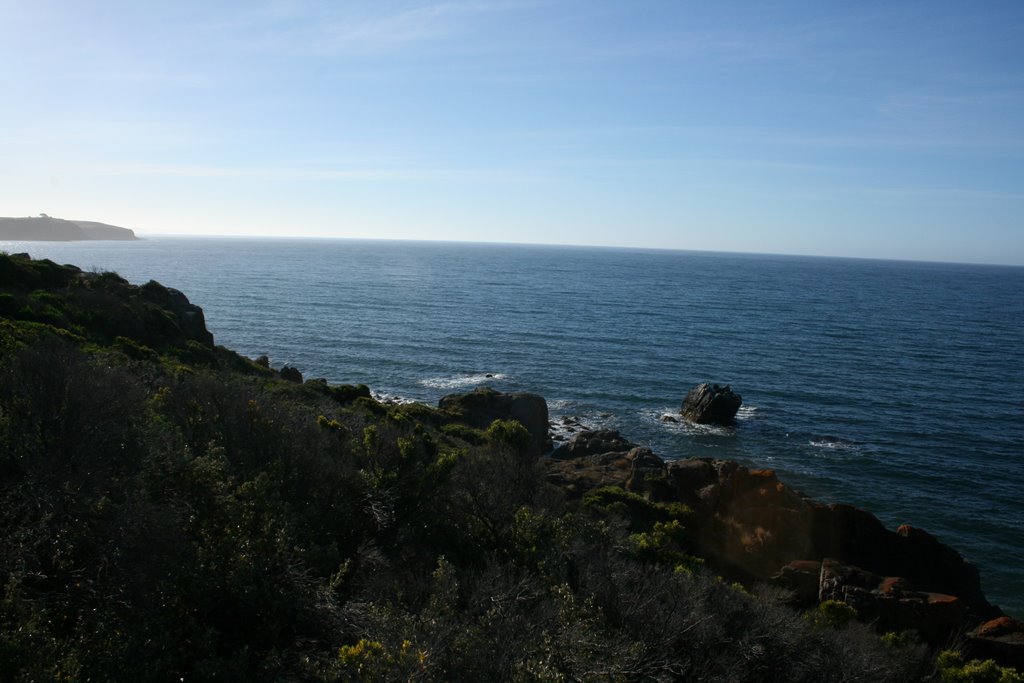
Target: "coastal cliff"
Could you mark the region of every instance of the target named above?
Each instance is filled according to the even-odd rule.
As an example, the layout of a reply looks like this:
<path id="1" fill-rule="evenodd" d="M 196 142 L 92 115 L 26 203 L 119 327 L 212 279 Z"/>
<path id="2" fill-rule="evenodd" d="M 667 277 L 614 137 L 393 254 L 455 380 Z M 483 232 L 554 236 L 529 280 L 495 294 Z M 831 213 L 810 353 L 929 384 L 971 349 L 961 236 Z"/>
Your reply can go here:
<path id="1" fill-rule="evenodd" d="M 124 228 L 93 221 L 68 220 L 49 217 L 44 214 L 37 217 L 0 217 L 0 240 L 21 241 L 76 241 L 99 240 L 134 240 L 138 239 L 131 229 Z"/>
<path id="2" fill-rule="evenodd" d="M 380 403 L 365 386 L 336 385 L 216 346 L 200 309 L 182 293 L 155 282 L 135 286 L 113 273 L 91 273 L 22 255 L 0 255 L 0 651 L 0 668 L 8 680 L 513 680 L 904 681 L 933 673 L 937 648 L 956 647 L 938 663 L 943 672 L 967 670 L 963 657 L 982 656 L 1012 664 L 1020 625 L 986 602 L 972 566 L 920 529 L 887 530 L 868 512 L 810 501 L 766 471 L 718 460 L 668 461 L 614 432 L 585 432 L 550 452 L 547 405 L 541 396 L 484 390 L 447 398 L 438 406 Z M 955 635 L 985 620 L 967 639 Z"/>

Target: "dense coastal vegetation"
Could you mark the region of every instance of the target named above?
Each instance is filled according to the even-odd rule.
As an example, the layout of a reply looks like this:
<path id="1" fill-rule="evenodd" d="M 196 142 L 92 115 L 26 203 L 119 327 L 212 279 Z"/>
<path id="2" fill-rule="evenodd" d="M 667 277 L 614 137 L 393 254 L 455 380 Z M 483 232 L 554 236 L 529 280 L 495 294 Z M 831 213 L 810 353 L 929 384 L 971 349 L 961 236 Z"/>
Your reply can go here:
<path id="1" fill-rule="evenodd" d="M 702 554 L 694 536 L 693 508 L 610 485 L 574 493 L 551 482 L 530 432 L 519 422 L 501 419 L 474 428 L 457 411 L 377 402 L 366 387 L 306 380 L 216 346 L 199 310 L 180 293 L 154 282 L 135 287 L 113 273 L 90 273 L 21 255 L 0 255 L 0 586 L 0 677 L 4 680 L 625 680 L 892 681 L 942 676 L 947 680 L 1019 680 L 1016 673 L 927 645 L 912 631 L 879 633 L 846 603 L 828 601 L 800 612 L 780 590 L 732 583 Z"/>

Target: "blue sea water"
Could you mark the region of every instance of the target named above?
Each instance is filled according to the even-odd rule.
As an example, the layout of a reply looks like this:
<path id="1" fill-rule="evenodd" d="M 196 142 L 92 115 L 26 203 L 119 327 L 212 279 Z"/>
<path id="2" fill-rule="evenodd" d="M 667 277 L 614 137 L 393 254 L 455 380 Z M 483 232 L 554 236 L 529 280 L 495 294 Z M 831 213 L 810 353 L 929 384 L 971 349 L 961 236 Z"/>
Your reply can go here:
<path id="1" fill-rule="evenodd" d="M 713 456 L 774 468 L 785 481 L 820 500 L 846 502 L 867 508 L 892 528 L 903 522 L 925 528 L 978 564 L 987 596 L 1010 613 L 1024 618 L 1024 268 L 926 263 L 663 251 L 475 244 L 155 237 L 140 242 L 0 243 L 0 249 L 118 273 L 139 284 L 152 278 L 183 291 L 203 309 L 217 342 L 252 357 L 267 353 L 275 366 L 289 364 L 335 383 L 366 383 L 381 396 L 434 403 L 444 394 L 483 384 L 544 394 L 555 420 L 571 415 L 594 427 L 612 427 L 665 457 Z M 660 419 L 678 410 L 685 391 L 702 381 L 730 383 L 745 399 L 736 428 L 704 428 Z"/>

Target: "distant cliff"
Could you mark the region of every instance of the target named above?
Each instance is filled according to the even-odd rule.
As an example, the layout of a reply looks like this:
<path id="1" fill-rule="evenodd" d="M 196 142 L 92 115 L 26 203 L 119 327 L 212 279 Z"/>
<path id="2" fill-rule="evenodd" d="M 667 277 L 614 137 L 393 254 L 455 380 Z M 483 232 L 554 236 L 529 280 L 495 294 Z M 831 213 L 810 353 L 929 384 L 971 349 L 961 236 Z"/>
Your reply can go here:
<path id="1" fill-rule="evenodd" d="M 10 218 L 0 217 L 0 240 L 39 241 L 118 240 L 134 240 L 138 239 L 131 229 L 124 228 L 92 221 L 77 221 L 60 219 L 42 215 L 38 217 Z"/>

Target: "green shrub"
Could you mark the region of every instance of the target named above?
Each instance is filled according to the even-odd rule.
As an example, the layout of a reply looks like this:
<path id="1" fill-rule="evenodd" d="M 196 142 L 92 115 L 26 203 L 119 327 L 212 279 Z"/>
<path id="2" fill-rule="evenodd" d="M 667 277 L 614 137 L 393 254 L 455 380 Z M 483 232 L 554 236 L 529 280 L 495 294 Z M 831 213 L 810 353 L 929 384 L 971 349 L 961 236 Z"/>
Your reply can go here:
<path id="1" fill-rule="evenodd" d="M 585 505 L 608 511 L 613 511 L 626 516 L 633 531 L 644 532 L 650 530 L 655 523 L 677 520 L 684 523 L 692 517 L 693 510 L 682 503 L 669 503 L 653 502 L 638 494 L 626 491 L 616 486 L 607 486 L 590 491 L 584 495 L 583 501 Z"/>
<path id="2" fill-rule="evenodd" d="M 945 650 L 938 655 L 937 666 L 942 681 L 949 683 L 1024 683 L 1024 675 L 1012 668 L 1000 667 L 992 660 L 973 660 L 965 661 L 960 652 L 953 650 Z"/>
<path id="3" fill-rule="evenodd" d="M 345 436 L 350 435 L 350 431 L 344 424 L 340 423 L 337 419 L 329 418 L 323 415 L 318 415 L 317 420 L 317 425 L 323 429 Z"/>
<path id="4" fill-rule="evenodd" d="M 895 632 L 886 632 L 881 637 L 882 642 L 895 649 L 906 649 L 919 646 L 922 643 L 920 637 L 916 631 L 910 630 Z"/>
<path id="5" fill-rule="evenodd" d="M 676 571 L 692 572 L 701 567 L 703 563 L 700 559 L 681 551 L 687 544 L 687 534 L 679 519 L 675 519 L 668 522 L 655 522 L 651 531 L 632 534 L 630 539 L 638 556 L 652 562 L 673 566 Z"/>
<path id="6" fill-rule="evenodd" d="M 344 405 L 352 402 L 359 398 L 364 398 L 369 399 L 371 396 L 369 388 L 366 384 L 350 385 L 345 384 L 339 385 L 329 386 L 329 393 L 332 398 L 340 404 Z"/>
<path id="7" fill-rule="evenodd" d="M 532 446 L 532 437 L 527 429 L 517 420 L 495 420 L 490 424 L 485 433 L 486 438 L 494 444 L 505 445 L 522 454 L 529 452 Z"/>
<path id="8" fill-rule="evenodd" d="M 841 600 L 825 600 L 818 605 L 816 609 L 808 614 L 808 619 L 817 627 L 839 630 L 858 620 L 858 614 L 856 609 Z"/>
<path id="9" fill-rule="evenodd" d="M 487 437 L 482 431 L 460 423 L 451 423 L 441 426 L 440 431 L 444 434 L 459 439 L 471 445 L 479 445 L 484 443 Z"/>
<path id="10" fill-rule="evenodd" d="M 158 354 L 152 349 L 131 339 L 121 336 L 114 338 L 114 347 L 124 353 L 129 357 L 136 360 L 144 360 L 155 361 L 159 359 Z"/>
<path id="11" fill-rule="evenodd" d="M 361 638 L 355 645 L 339 647 L 338 660 L 343 672 L 355 680 L 364 681 L 412 680 L 415 674 L 423 672 L 426 667 L 428 655 L 426 651 L 417 648 L 408 640 L 404 640 L 397 649 L 389 649 L 379 642 Z"/>
<path id="12" fill-rule="evenodd" d="M 382 417 L 387 414 L 387 407 L 369 396 L 359 396 L 352 402 L 354 407 L 373 416 Z"/>
<path id="13" fill-rule="evenodd" d="M 396 405 L 392 409 L 390 413 L 393 419 L 400 420 L 408 420 L 417 423 L 433 426 L 440 426 L 451 418 L 437 409 L 425 404 L 417 402 L 410 402 Z"/>
<path id="14" fill-rule="evenodd" d="M 13 295 L 9 293 L 0 293 L 0 315 L 9 316 L 14 314 L 20 306 L 17 298 Z"/>

